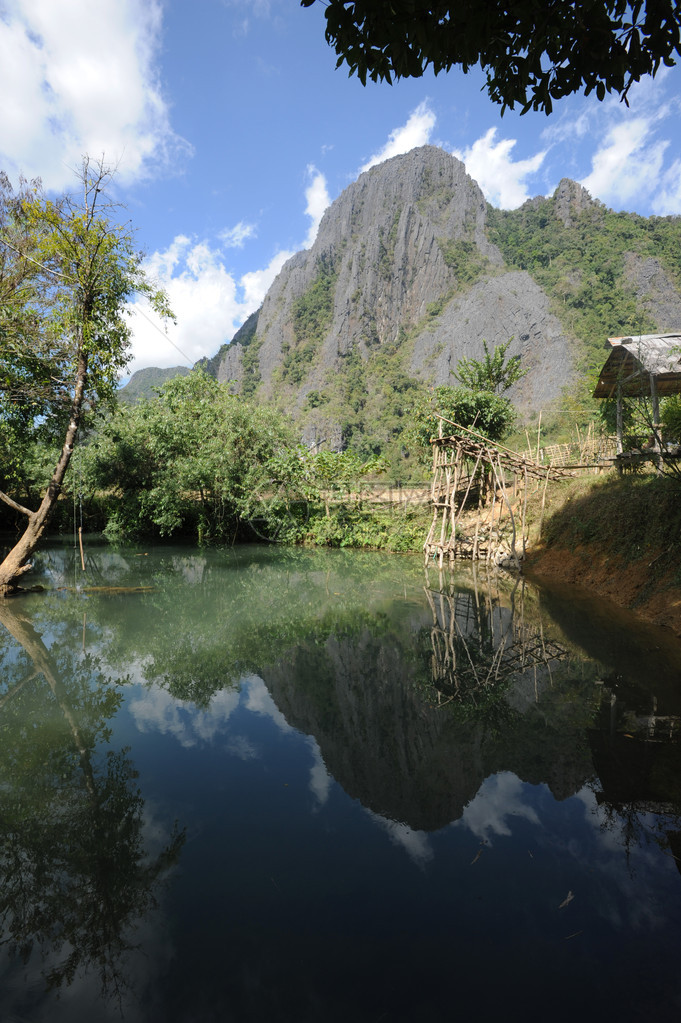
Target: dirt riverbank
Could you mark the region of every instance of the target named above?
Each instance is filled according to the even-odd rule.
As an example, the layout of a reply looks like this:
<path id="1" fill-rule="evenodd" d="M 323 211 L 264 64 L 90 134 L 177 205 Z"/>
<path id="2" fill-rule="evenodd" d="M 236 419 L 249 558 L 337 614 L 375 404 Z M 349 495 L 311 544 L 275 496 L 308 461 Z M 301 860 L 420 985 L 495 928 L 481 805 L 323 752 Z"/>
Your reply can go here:
<path id="1" fill-rule="evenodd" d="M 631 610 L 641 618 L 669 630 L 681 639 L 681 588 L 674 584 L 676 572 L 665 564 L 665 551 L 651 559 L 647 556 L 634 562 L 600 552 L 592 546 L 585 545 L 572 549 L 555 546 L 549 548 L 538 546 L 528 551 L 523 571 L 527 577 L 577 585 Z"/>

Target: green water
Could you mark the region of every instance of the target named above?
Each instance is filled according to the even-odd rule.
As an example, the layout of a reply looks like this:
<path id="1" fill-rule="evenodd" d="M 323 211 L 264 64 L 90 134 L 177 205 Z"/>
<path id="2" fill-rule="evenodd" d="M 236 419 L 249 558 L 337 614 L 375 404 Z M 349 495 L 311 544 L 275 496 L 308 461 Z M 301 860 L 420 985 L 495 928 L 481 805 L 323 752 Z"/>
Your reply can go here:
<path id="1" fill-rule="evenodd" d="M 681 942 L 681 647 L 661 633 L 572 590 L 540 589 L 513 578 L 463 570 L 452 578 L 425 577 L 420 558 L 253 547 L 203 552 L 175 547 L 114 551 L 88 543 L 86 573 L 70 547 L 49 548 L 39 557 L 35 578 L 46 591 L 0 603 L 0 1020 L 49 1021 L 449 1020 L 461 1013 L 475 1018 L 677 1020 L 681 1007 L 678 961 Z"/>

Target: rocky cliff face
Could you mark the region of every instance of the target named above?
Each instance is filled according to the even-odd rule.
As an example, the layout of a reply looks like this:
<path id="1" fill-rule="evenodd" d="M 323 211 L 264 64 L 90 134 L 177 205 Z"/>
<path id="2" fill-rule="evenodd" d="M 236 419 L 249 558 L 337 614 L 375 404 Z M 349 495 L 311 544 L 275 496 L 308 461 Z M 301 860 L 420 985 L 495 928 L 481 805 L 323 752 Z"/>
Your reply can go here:
<path id="1" fill-rule="evenodd" d="M 291 258 L 271 287 L 245 344 L 238 334 L 213 367 L 219 380 L 233 380 L 238 391 L 257 391 L 265 400 L 277 397 L 301 418 L 307 440 L 323 435 L 341 443 L 337 408 L 309 408 L 308 394 L 323 394 L 345 370 L 347 357 L 354 354 L 366 363 L 379 352 L 392 348 L 405 373 L 432 385 L 455 382 L 452 375 L 461 356 L 481 357 L 483 338 L 492 346 L 514 338 L 509 354 L 521 354 L 529 373 L 512 397 L 526 407 L 539 406 L 557 396 L 570 375 L 572 361 L 567 340 L 557 319 L 550 314 L 548 298 L 526 273 L 507 270 L 500 252 L 486 237 L 486 204 L 482 193 L 459 160 L 434 147 L 424 147 L 388 161 L 361 175 L 325 212 L 314 247 Z"/>
<path id="2" fill-rule="evenodd" d="M 671 333 L 677 331 L 681 322 L 681 295 L 670 279 L 659 259 L 650 256 L 646 257 L 630 252 L 626 257 L 625 276 L 641 305 L 651 316 L 661 332 Z"/>
<path id="3" fill-rule="evenodd" d="M 397 377 L 429 385 L 454 384 L 458 359 L 483 357 L 483 339 L 492 347 L 513 339 L 507 355 L 520 355 L 527 374 L 508 395 L 523 411 L 538 410 L 557 398 L 574 376 L 580 341 L 571 332 L 558 302 L 506 251 L 506 260 L 488 236 L 488 210 L 483 195 L 460 161 L 438 148 L 427 146 L 390 160 L 361 175 L 327 210 L 312 249 L 298 253 L 286 264 L 268 292 L 261 309 L 210 363 L 219 380 L 231 380 L 239 392 L 276 401 L 295 414 L 307 443 L 322 439 L 337 447 L 345 441 L 350 390 L 367 392 L 364 421 L 380 419 L 386 398 L 371 397 L 377 376 L 395 389 Z M 626 270 L 630 287 L 647 313 L 670 322 L 681 314 L 681 294 L 659 263 L 631 255 Z M 580 186 L 564 178 L 554 196 L 546 228 L 573 229 L 585 212 L 601 216 L 604 209 Z M 538 209 L 545 200 L 531 200 Z"/>
<path id="4" fill-rule="evenodd" d="M 400 328 L 407 331 L 426 315 L 429 305 L 442 299 L 457 285 L 456 271 L 447 265 L 442 241 L 467 240 L 496 267 L 502 264 L 501 256 L 485 239 L 485 201 L 477 185 L 466 175 L 463 164 L 434 147 L 427 147 L 393 159 L 365 173 L 325 212 L 313 249 L 295 256 L 283 269 L 264 301 L 258 324 L 258 337 L 262 339 L 260 369 L 266 392 L 271 386 L 271 371 L 281 362 L 283 346 L 296 344 L 291 306 L 315 283 L 322 265 L 328 266 L 334 278 L 333 300 L 330 320 L 313 377 L 316 384 L 322 383 L 324 373 L 337 368 L 339 358 L 355 347 L 364 358 L 376 347 L 398 339 Z"/>

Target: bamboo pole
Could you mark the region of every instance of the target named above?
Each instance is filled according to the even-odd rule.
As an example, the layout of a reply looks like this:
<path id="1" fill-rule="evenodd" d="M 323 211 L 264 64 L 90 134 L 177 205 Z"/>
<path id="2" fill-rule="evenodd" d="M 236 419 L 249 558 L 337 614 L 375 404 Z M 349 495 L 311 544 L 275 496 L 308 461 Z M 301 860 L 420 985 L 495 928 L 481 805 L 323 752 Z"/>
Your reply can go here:
<path id="1" fill-rule="evenodd" d="M 82 526 L 79 526 L 78 533 L 80 552 L 81 563 L 82 571 L 85 572 L 85 565 L 83 545 L 82 534 Z"/>
<path id="2" fill-rule="evenodd" d="M 527 473 L 527 469 L 525 466 L 524 479 L 523 508 L 522 521 L 522 536 L 523 558 L 525 557 L 526 551 L 526 519 L 527 497 L 527 488 L 528 482 Z"/>
<path id="3" fill-rule="evenodd" d="M 478 555 L 478 543 L 482 509 L 482 479 L 478 488 L 478 498 L 476 516 L 476 523 L 472 554 L 472 559 L 474 563 L 477 561 Z M 477 579 L 475 582 L 477 590 Z M 477 592 L 476 593 L 476 600 L 477 598 Z"/>
<path id="4" fill-rule="evenodd" d="M 542 536 L 543 523 L 545 506 L 546 491 L 548 483 L 549 477 L 549 473 L 550 469 L 547 466 L 546 477 L 544 483 L 542 498 L 540 515 L 539 534 L 539 540 Z"/>
<path id="5" fill-rule="evenodd" d="M 512 534 L 511 541 L 511 553 L 516 564 L 517 569 L 520 570 L 520 563 L 517 555 L 516 546 L 516 531 L 515 520 L 512 508 L 509 502 L 506 490 L 503 474 L 503 469 L 500 458 L 498 458 L 500 484 L 503 498 L 507 506 L 510 518 Z"/>

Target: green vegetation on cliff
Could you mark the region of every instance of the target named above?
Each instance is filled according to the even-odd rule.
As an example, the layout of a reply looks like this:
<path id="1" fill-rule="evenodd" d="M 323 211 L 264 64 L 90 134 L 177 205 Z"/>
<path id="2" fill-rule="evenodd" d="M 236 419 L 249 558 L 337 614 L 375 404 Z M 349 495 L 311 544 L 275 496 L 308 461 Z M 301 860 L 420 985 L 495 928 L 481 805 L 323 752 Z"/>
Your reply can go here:
<path id="1" fill-rule="evenodd" d="M 314 357 L 321 345 L 332 320 L 334 288 L 337 277 L 337 269 L 330 258 L 323 256 L 319 259 L 316 277 L 310 287 L 293 303 L 292 314 L 293 343 L 283 345 L 284 358 L 281 370 L 281 379 L 289 383 L 298 384 L 302 381 Z"/>
<path id="2" fill-rule="evenodd" d="M 528 272 L 553 299 L 555 312 L 567 333 L 580 340 L 583 350 L 581 370 L 591 379 L 602 367 L 604 342 L 607 337 L 651 332 L 661 328 L 638 300 L 626 272 L 627 256 L 631 254 L 644 258 L 655 257 L 671 277 L 681 286 L 681 217 L 645 218 L 629 213 L 616 213 L 593 201 L 566 224 L 557 214 L 556 196 L 546 199 L 535 199 L 512 211 L 498 210 L 488 205 L 488 236 L 499 248 L 508 264 Z"/>

